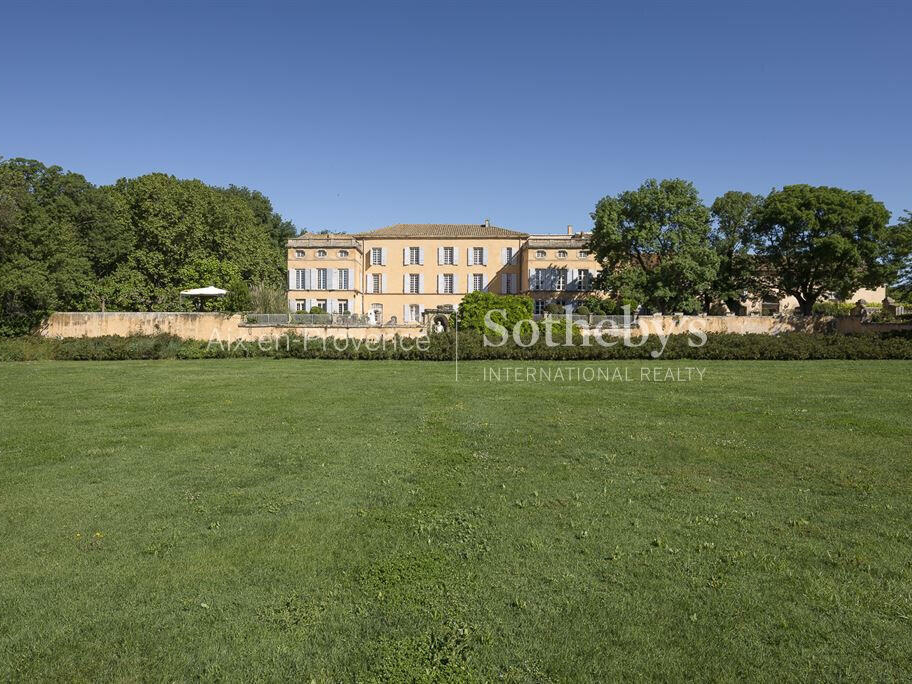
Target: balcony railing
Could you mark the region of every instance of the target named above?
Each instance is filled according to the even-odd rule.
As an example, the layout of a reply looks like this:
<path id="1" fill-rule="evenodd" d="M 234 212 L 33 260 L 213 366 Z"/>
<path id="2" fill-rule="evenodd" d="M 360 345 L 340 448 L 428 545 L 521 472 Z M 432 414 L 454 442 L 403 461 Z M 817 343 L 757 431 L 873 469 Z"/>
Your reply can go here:
<path id="1" fill-rule="evenodd" d="M 572 313 L 568 315 L 576 323 L 580 323 L 588 325 L 588 327 L 593 328 L 600 325 L 604 328 L 614 327 L 621 328 L 634 327 L 637 323 L 637 317 L 635 314 L 630 316 L 620 315 L 584 315 Z M 566 319 L 568 314 L 562 313 L 546 313 L 533 315 L 533 319 L 538 321 L 549 318 L 554 319 Z"/>
<path id="2" fill-rule="evenodd" d="M 293 313 L 271 314 L 252 313 L 245 315 L 244 321 L 247 325 L 258 326 L 292 326 L 315 327 L 356 327 L 392 325 L 404 325 L 393 318 L 380 324 L 370 322 L 368 315 L 354 314 L 335 314 L 323 313 L 319 314 L 301 313 Z M 405 323 L 405 325 L 419 325 L 419 323 Z"/>

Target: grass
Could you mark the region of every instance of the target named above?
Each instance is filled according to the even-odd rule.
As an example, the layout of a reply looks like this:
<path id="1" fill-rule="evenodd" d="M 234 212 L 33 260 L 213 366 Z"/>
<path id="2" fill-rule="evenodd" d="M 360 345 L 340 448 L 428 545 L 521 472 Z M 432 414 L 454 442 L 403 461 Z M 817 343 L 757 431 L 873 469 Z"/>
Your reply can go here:
<path id="1" fill-rule="evenodd" d="M 912 362 L 708 362 L 702 383 L 639 383 L 640 363 L 626 363 L 634 382 L 482 382 L 483 363 L 462 363 L 458 385 L 449 363 L 228 360 L 220 361 L 0 364 L 0 679 L 131 679 L 477 680 L 733 679 L 908 679 L 912 674 L 912 419 Z"/>

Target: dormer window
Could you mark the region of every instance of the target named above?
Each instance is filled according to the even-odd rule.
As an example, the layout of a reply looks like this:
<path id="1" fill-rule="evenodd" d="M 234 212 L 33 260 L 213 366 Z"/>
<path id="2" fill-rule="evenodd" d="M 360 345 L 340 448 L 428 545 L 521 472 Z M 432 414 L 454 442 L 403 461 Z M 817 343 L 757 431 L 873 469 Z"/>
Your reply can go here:
<path id="1" fill-rule="evenodd" d="M 303 258 L 306 256 L 306 252 L 300 249 L 295 251 L 295 257 L 301 259 L 299 258 Z"/>
<path id="2" fill-rule="evenodd" d="M 542 259 L 546 258 L 546 254 L 545 250 L 537 250 L 535 254 L 536 258 L 538 259 Z"/>
<path id="3" fill-rule="evenodd" d="M 580 250 L 578 253 L 578 257 L 581 259 L 585 259 L 589 257 L 589 251 L 587 250 Z"/>
<path id="4" fill-rule="evenodd" d="M 327 253 L 326 250 L 320 249 L 321 250 L 317 250 L 316 255 L 318 258 L 322 258 L 326 257 Z"/>
<path id="5" fill-rule="evenodd" d="M 349 254 L 348 250 L 343 249 L 338 251 L 338 257 L 341 258 L 346 258 L 350 255 Z"/>
<path id="6" fill-rule="evenodd" d="M 566 259 L 568 254 L 567 255 L 567 251 L 563 250 L 558 250 L 557 253 L 557 258 L 562 259 Z"/>

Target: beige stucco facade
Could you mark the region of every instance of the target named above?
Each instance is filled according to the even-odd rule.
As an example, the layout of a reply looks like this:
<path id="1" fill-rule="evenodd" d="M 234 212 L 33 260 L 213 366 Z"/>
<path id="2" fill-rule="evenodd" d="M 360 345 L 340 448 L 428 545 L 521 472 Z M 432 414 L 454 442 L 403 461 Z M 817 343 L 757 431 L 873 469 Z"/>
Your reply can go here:
<path id="1" fill-rule="evenodd" d="M 315 307 L 336 313 L 347 311 L 366 315 L 373 311 L 377 320 L 407 322 L 419 321 L 424 310 L 446 306 L 456 307 L 466 293 L 480 290 L 502 294 L 528 294 L 541 303 L 556 301 L 566 304 L 592 293 L 590 282 L 598 270 L 598 264 L 585 248 L 586 236 L 569 228 L 566 235 L 534 236 L 486 225 L 428 224 L 401 225 L 350 236 L 328 235 L 308 235 L 288 240 L 288 297 L 290 310 L 308 311 Z"/>

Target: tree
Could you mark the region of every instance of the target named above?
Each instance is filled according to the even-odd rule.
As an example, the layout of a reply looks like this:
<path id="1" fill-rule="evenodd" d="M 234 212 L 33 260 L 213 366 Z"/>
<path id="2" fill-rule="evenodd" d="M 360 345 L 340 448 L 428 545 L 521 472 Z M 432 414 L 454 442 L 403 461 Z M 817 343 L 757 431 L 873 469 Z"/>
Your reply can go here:
<path id="1" fill-rule="evenodd" d="M 873 288 L 893 281 L 898 273 L 904 247 L 894 226 L 888 229 L 889 211 L 866 192 L 821 186 L 792 185 L 772 193 L 766 198 L 758 215 L 756 233 L 763 272 L 760 278 L 780 296 L 795 296 L 803 315 L 812 314 L 814 303 L 829 294 L 844 300 L 859 288 Z"/>
<path id="2" fill-rule="evenodd" d="M 269 198 L 258 191 L 233 185 L 229 185 L 225 192 L 229 195 L 237 197 L 245 201 L 251 209 L 255 219 L 269 234 L 276 246 L 284 253 L 287 239 L 297 236 L 297 229 L 293 223 L 285 219 L 275 211 Z"/>
<path id="3" fill-rule="evenodd" d="M 714 221 L 709 240 L 719 259 L 719 267 L 704 305 L 706 310 L 713 300 L 724 302 L 733 312 L 742 308 L 741 300 L 745 293 L 754 293 L 757 289 L 756 271 L 757 260 L 753 250 L 757 215 L 764 197 L 746 192 L 729 191 L 716 199 L 711 208 L 711 215 Z"/>
<path id="4" fill-rule="evenodd" d="M 912 303 L 912 255 L 912 216 L 912 212 L 907 210 L 890 232 L 890 257 L 894 262 L 897 272 L 893 285 L 890 289 L 891 295 L 905 302 Z"/>
<path id="5" fill-rule="evenodd" d="M 599 201 L 592 216 L 595 223 L 590 246 L 603 268 L 598 278 L 601 286 L 614 292 L 623 300 L 636 302 L 650 309 L 663 312 L 678 311 L 692 312 L 698 310 L 705 295 L 710 290 L 718 268 L 719 259 L 709 243 L 710 216 L 692 183 L 679 179 L 657 181 L 650 178 L 637 189 L 606 197 Z"/>

